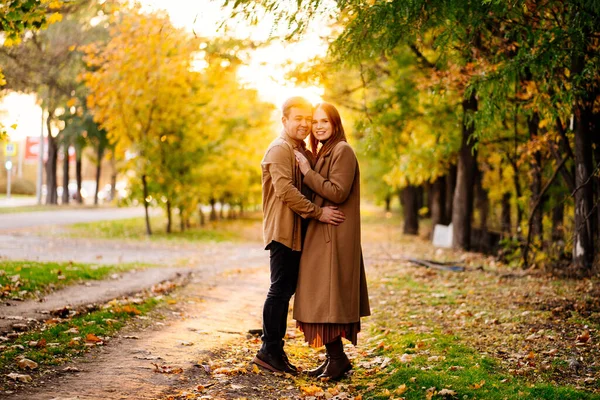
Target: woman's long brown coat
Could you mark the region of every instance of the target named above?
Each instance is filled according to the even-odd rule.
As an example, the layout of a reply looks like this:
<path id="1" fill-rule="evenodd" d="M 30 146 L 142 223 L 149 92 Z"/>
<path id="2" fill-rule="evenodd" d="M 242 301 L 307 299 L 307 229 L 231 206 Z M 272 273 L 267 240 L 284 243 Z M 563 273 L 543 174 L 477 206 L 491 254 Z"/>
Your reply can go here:
<path id="1" fill-rule="evenodd" d="M 294 305 L 294 320 L 310 323 L 347 323 L 358 322 L 362 316 L 370 315 L 370 311 L 361 244 L 360 209 L 360 177 L 357 159 L 354 152 L 348 143 L 342 141 L 335 146 L 329 154 L 319 158 L 313 171 L 307 173 L 303 182 L 315 192 L 313 203 L 321 207 L 335 205 L 345 214 L 346 220 L 338 226 L 322 223 L 317 220 L 310 220 L 302 252 L 299 276 Z"/>

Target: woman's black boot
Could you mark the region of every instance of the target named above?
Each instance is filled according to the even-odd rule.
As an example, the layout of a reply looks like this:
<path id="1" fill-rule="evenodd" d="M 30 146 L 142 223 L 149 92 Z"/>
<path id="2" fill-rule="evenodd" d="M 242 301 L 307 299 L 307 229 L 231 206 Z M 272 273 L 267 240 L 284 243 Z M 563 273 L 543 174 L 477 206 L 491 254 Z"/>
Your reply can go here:
<path id="1" fill-rule="evenodd" d="M 322 374 L 317 377 L 321 379 L 337 380 L 343 377 L 345 373 L 352 369 L 352 365 L 344 351 L 341 337 L 337 337 L 334 341 L 326 344 L 326 347 L 329 360 Z"/>

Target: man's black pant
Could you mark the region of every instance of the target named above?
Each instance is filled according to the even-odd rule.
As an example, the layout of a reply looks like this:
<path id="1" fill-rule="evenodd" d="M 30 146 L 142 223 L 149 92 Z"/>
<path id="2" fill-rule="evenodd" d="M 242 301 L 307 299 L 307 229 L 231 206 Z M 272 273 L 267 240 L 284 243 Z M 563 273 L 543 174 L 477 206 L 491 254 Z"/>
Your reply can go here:
<path id="1" fill-rule="evenodd" d="M 274 241 L 269 244 L 270 256 L 270 277 L 271 283 L 264 306 L 263 313 L 263 341 L 262 350 L 271 353 L 277 353 L 282 351 L 283 341 L 286 332 L 287 324 L 287 317 L 290 299 L 295 292 L 297 283 L 301 252 L 292 250 L 284 245 Z"/>

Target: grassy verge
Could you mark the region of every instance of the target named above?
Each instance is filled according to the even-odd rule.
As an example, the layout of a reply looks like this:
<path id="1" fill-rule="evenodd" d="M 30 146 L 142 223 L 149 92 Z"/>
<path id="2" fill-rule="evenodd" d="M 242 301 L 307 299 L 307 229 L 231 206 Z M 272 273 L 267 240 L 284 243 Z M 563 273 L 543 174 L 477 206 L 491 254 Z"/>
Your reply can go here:
<path id="1" fill-rule="evenodd" d="M 83 315 L 78 315 L 68 319 L 53 318 L 46 321 L 41 330 L 25 333 L 14 340 L 0 345 L 0 376 L 11 372 L 24 373 L 17 363 L 24 358 L 34 361 L 41 367 L 59 365 L 79 355 L 96 346 L 101 345 L 133 318 L 147 314 L 163 301 L 152 297 L 145 300 L 136 301 L 134 305 L 113 301 L 105 308 Z"/>
<path id="2" fill-rule="evenodd" d="M 97 265 L 69 263 L 65 263 L 22 261 L 0 261 L 0 298 L 32 298 L 39 297 L 53 290 L 82 281 L 103 279 L 111 274 L 148 267 L 147 265 L 135 264 L 105 265 Z"/>
<path id="3" fill-rule="evenodd" d="M 207 223 L 204 227 L 194 226 L 181 232 L 178 224 L 173 224 L 173 231 L 169 234 L 165 232 L 166 220 L 165 216 L 152 216 L 151 223 L 153 233 L 149 238 L 146 234 L 145 220 L 143 217 L 110 221 L 74 224 L 70 229 L 69 235 L 73 237 L 116 239 L 150 240 L 157 241 L 189 241 L 212 242 L 234 241 L 242 239 L 251 240 L 257 240 L 257 222 L 259 217 L 255 216 L 248 218 L 232 220 L 225 220 Z"/>

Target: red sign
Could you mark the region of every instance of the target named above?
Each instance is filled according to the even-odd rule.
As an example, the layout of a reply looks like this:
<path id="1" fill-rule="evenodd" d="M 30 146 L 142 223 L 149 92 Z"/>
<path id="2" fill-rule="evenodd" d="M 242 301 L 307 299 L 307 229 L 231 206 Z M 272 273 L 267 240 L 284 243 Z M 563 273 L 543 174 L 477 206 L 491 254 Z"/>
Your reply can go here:
<path id="1" fill-rule="evenodd" d="M 37 161 L 39 156 L 40 146 L 40 137 L 26 137 L 25 154 L 25 160 L 30 161 Z M 44 142 L 44 162 L 47 161 L 48 155 L 48 147 L 47 140 L 45 137 Z"/>

